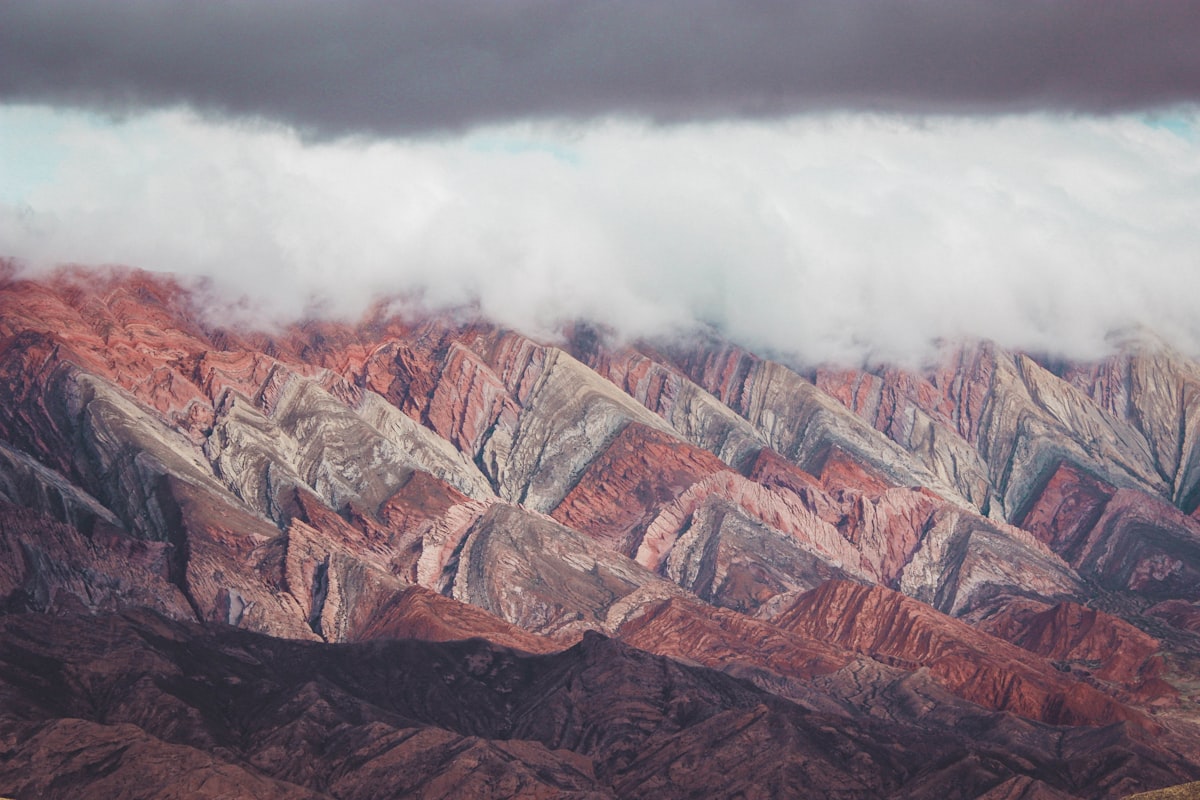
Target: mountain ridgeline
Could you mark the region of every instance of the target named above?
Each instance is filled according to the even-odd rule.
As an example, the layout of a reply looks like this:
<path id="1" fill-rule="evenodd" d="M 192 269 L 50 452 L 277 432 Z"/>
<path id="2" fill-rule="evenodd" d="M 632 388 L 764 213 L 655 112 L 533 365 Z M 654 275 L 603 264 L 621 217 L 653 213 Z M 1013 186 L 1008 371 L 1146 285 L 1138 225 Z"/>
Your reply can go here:
<path id="1" fill-rule="evenodd" d="M 1115 798 L 1200 778 L 1200 364 L 1145 336 L 1096 363 L 1066 363 L 975 341 L 947 351 L 928 369 L 792 369 L 723 340 L 619 344 L 581 324 L 550 343 L 480 321 L 388 316 L 383 306 L 355 325 L 317 320 L 270 332 L 220 328 L 205 320 L 189 291 L 164 276 L 74 270 L 31 282 L 7 275 L 0 287 L 0 796 L 25 797 L 369 798 L 534 797 Z"/>

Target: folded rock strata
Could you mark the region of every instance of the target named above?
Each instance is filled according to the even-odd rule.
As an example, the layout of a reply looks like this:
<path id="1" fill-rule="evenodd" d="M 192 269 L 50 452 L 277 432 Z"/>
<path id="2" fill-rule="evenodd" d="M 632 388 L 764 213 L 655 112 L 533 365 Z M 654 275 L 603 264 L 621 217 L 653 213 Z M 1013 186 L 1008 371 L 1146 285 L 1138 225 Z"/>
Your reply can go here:
<path id="1" fill-rule="evenodd" d="M 28 796 L 154 796 L 133 777 L 150 768 L 177 792 L 361 798 L 380 780 L 418 797 L 780 795 L 1013 797 L 1112 797 L 1200 777 L 1200 450 L 1197 446 L 1200 365 L 1145 338 L 1094 364 L 1065 363 L 980 342 L 951 350 L 929 369 L 796 369 L 720 340 L 621 342 L 581 323 L 551 343 L 468 318 L 400 319 L 381 304 L 357 324 L 316 320 L 271 332 L 217 328 L 183 285 L 141 272 L 64 272 L 33 283 L 4 272 L 0 284 L 0 626 L 16 637 L 0 723 L 3 775 Z M 83 667 L 91 620 L 104 619 L 121 643 L 103 678 Z M 235 714 L 250 685 L 260 689 L 261 722 Z M 388 706 L 388 682 L 426 693 Z M 381 652 L 397 656 L 407 673 L 379 665 Z M 68 698 L 54 706 L 38 685 Z M 51 684 L 23 677 L 45 668 Z"/>

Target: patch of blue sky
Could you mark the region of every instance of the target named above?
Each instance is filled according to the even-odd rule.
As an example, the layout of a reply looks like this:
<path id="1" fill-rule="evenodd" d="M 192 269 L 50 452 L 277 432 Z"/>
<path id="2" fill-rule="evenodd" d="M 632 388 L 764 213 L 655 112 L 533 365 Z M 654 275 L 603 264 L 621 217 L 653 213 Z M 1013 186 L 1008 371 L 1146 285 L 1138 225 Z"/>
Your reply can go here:
<path id="1" fill-rule="evenodd" d="M 560 143 L 522 137 L 491 134 L 472 136 L 469 140 L 469 148 L 476 152 L 515 155 L 540 154 L 547 155 L 559 162 L 573 166 L 579 166 L 582 160 L 578 152 Z"/>
<path id="2" fill-rule="evenodd" d="M 1194 143 L 1200 141 L 1200 107 L 1192 107 L 1178 108 L 1148 113 L 1142 117 L 1145 124 L 1155 128 L 1166 130 L 1187 141 Z"/>

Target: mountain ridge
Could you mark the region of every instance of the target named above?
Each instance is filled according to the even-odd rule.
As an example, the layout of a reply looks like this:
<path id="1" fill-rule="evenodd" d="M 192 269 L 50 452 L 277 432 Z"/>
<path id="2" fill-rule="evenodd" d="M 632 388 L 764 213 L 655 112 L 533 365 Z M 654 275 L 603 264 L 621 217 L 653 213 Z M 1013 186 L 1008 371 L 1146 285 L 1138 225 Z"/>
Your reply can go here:
<path id="1" fill-rule="evenodd" d="M 806 375 L 729 343 L 615 343 L 579 324 L 550 344 L 479 321 L 373 315 L 359 324 L 315 320 L 272 332 L 213 328 L 184 287 L 151 273 L 72 273 L 38 282 L 6 277 L 0 290 L 0 545 L 6 553 L 0 597 L 12 620 L 32 612 L 63 618 L 143 610 L 178 621 L 199 642 L 229 626 L 288 640 L 366 644 L 399 638 L 484 640 L 549 657 L 605 634 L 638 658 L 672 658 L 737 677 L 761 697 L 866 726 L 863 753 L 921 730 L 948 768 L 918 777 L 884 759 L 826 797 L 870 796 L 888 781 L 894 796 L 933 796 L 962 778 L 977 794 L 1042 786 L 1047 796 L 1108 797 L 1200 778 L 1200 580 L 1200 448 L 1194 448 L 1200 364 L 1141 342 L 1096 364 L 1054 363 L 985 343 L 951 351 L 930 370 L 820 368 Z M 632 797 L 697 746 L 725 752 L 700 721 L 685 736 L 602 757 L 577 741 L 557 789 Z M 810 755 L 826 747 L 792 722 L 724 709 L 762 747 L 779 735 Z M 519 764 L 543 764 L 542 750 L 503 756 L 516 772 L 478 789 L 482 796 L 538 796 Z M 1129 756 L 1076 769 L 1065 744 L 1093 735 Z M 37 737 L 108 737 L 102 730 L 64 727 L 50 714 Z M 624 667 L 606 678 L 616 707 L 639 681 Z M 1012 759 L 1033 743 L 1065 753 L 1057 761 Z M 292 780 L 251 761 L 241 765 L 262 781 Z M 33 760 L 10 778 L 38 785 Z M 438 732 L 431 754 L 459 748 Z M 740 791 L 766 791 L 732 772 Z"/>

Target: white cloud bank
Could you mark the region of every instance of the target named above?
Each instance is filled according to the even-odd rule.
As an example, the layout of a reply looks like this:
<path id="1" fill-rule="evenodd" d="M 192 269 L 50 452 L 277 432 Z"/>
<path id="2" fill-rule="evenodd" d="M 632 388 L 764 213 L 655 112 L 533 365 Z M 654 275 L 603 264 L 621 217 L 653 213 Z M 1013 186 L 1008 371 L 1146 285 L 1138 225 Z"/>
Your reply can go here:
<path id="1" fill-rule="evenodd" d="M 975 119 L 848 115 L 658 127 L 618 121 L 582 126 L 530 124 L 484 129 L 452 139 L 306 143 L 287 129 L 207 121 L 185 112 L 161 112 L 120 121 L 30 107 L 0 108 L 0 124 L 49 131 L 36 144 L 18 135 L 26 157 L 46 163 L 42 181 L 22 173 L 20 197 L 0 192 L 0 251 L 38 269 L 65 262 L 118 264 L 212 278 L 225 292 L 246 294 L 275 318 L 318 308 L 325 314 L 353 315 L 384 293 L 420 293 L 433 308 L 473 302 L 498 322 L 537 332 L 578 317 L 605 323 L 628 335 L 654 335 L 709 323 L 751 347 L 776 350 L 808 362 L 918 358 L 937 340 L 979 335 L 1012 346 L 1086 357 L 1103 351 L 1106 333 L 1132 325 L 1147 325 L 1185 351 L 1200 353 L 1200 153 L 1195 112 L 1179 112 L 1162 128 L 1137 117 L 1073 118 L 1038 115 Z"/>

